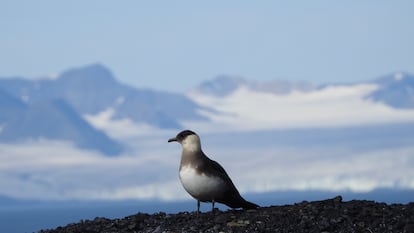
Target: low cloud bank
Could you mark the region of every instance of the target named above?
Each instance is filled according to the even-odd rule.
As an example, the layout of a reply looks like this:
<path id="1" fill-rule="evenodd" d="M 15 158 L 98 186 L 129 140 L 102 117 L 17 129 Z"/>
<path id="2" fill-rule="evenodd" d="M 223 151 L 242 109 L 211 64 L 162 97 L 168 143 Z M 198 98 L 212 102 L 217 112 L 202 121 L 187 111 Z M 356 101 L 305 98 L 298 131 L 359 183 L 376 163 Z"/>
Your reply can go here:
<path id="1" fill-rule="evenodd" d="M 178 178 L 178 171 L 181 149 L 178 145 L 166 144 L 165 135 L 151 141 L 137 143 L 135 152 L 117 157 L 104 157 L 94 152 L 75 149 L 71 144 L 53 141 L 33 141 L 18 145 L 0 144 L 0 195 L 21 199 L 54 200 L 110 200 L 143 199 L 177 200 L 190 198 L 182 188 Z M 219 147 L 204 145 L 205 152 L 223 165 L 241 192 L 262 192 L 286 190 L 297 190 L 301 191 L 312 190 L 367 192 L 379 188 L 414 189 L 414 146 L 410 145 L 377 149 L 367 148 L 356 150 L 341 146 L 313 147 L 290 145 L 274 148 L 252 148 L 239 150 L 234 147 Z"/>

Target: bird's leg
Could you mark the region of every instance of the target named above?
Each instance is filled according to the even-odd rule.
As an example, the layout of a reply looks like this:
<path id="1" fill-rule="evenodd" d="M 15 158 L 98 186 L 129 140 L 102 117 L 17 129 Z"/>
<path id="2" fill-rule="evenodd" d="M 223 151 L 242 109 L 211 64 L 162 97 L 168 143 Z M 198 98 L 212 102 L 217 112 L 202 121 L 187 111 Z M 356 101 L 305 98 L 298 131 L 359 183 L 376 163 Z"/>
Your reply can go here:
<path id="1" fill-rule="evenodd" d="M 199 215 L 200 211 L 200 202 L 201 201 L 197 200 L 197 217 Z"/>
<path id="2" fill-rule="evenodd" d="M 212 200 L 212 211 L 214 214 L 214 210 L 215 202 L 216 201 Z"/>

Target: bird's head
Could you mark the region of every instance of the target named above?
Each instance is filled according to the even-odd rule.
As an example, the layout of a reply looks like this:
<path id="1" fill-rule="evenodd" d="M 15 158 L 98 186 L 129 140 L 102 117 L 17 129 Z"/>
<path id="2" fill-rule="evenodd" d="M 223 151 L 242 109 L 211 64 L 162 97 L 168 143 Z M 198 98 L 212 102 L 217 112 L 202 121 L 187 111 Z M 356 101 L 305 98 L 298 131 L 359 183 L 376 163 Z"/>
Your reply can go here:
<path id="1" fill-rule="evenodd" d="M 175 141 L 181 144 L 184 151 L 201 151 L 201 145 L 199 136 L 194 132 L 190 130 L 184 130 L 177 134 L 176 137 L 172 138 L 169 139 L 168 142 L 172 142 Z"/>

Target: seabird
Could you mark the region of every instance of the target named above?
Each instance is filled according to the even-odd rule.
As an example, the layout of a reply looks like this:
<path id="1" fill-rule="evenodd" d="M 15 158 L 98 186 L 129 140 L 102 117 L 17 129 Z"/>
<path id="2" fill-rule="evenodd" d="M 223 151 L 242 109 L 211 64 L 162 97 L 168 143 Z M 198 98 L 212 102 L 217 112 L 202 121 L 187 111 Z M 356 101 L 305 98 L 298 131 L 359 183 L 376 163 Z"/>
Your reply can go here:
<path id="1" fill-rule="evenodd" d="M 215 202 L 221 203 L 233 208 L 254 209 L 260 207 L 253 203 L 246 201 L 240 194 L 222 166 L 215 161 L 208 158 L 202 150 L 199 136 L 194 132 L 190 130 L 185 130 L 177 134 L 177 136 L 168 140 L 168 142 L 176 141 L 182 145 L 182 153 L 179 171 L 179 178 L 184 188 L 191 196 L 197 200 L 197 213 L 199 213 L 200 206 L 200 202 L 212 202 L 212 211 L 214 211 Z"/>

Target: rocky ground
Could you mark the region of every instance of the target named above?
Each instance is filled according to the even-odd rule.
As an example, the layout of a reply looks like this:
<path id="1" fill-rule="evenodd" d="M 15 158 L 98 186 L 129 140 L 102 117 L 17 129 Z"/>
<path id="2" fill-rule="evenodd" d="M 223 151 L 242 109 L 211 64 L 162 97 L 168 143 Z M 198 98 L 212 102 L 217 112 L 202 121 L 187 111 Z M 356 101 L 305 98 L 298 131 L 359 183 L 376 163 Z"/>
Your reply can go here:
<path id="1" fill-rule="evenodd" d="M 414 233 L 414 203 L 389 205 L 370 201 L 355 201 L 343 202 L 341 196 L 328 200 L 312 202 L 303 202 L 292 205 L 264 207 L 256 210 L 243 211 L 239 210 L 221 211 L 217 210 L 213 213 L 201 213 L 198 217 L 195 212 L 184 212 L 176 214 L 157 213 L 152 215 L 141 213 L 120 219 L 97 218 L 93 220 L 88 220 L 51 230 L 42 230 L 41 233 L 55 233 L 78 232 L 86 233 L 99 232 L 103 233 L 124 232 L 146 232 L 151 233 L 174 232 L 293 232 L 348 232 L 374 233 L 399 232 Z"/>

